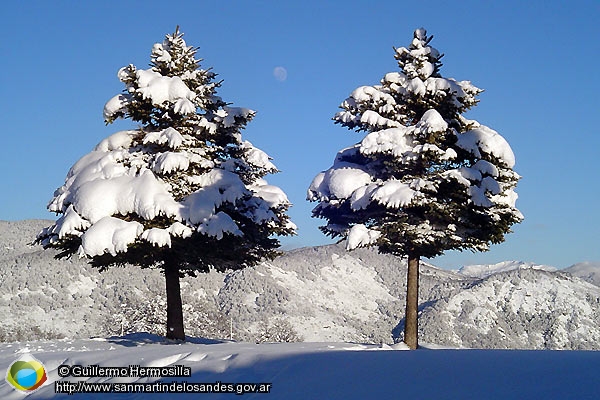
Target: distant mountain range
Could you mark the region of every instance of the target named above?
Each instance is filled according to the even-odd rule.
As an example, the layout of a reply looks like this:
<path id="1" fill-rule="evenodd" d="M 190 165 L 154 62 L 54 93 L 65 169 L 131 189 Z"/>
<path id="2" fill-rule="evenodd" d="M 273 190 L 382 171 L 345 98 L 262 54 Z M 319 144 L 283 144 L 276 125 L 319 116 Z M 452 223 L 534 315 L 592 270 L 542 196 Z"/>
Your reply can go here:
<path id="1" fill-rule="evenodd" d="M 406 264 L 404 260 L 368 249 L 347 252 L 342 246 L 330 245 L 293 250 L 272 261 L 229 274 L 213 272 L 182 280 L 182 289 L 187 335 L 250 341 L 337 341 L 367 343 L 390 343 L 399 340 L 402 332 L 405 296 Z M 525 262 L 509 261 L 493 265 L 467 266 L 458 271 L 443 270 L 426 263 L 421 264 L 420 297 L 420 341 L 442 345 L 476 348 L 571 349 L 600 349 L 600 263 L 581 263 L 563 270 Z M 158 270 L 143 270 L 136 267 L 114 268 L 101 274 L 80 259 L 56 260 L 54 251 L 30 245 L 37 232 L 50 221 L 30 220 L 12 222 L 0 221 L 0 336 L 0 341 L 16 341 L 43 338 L 106 336 L 137 331 L 147 331 L 162 334 L 164 323 L 164 280 Z"/>

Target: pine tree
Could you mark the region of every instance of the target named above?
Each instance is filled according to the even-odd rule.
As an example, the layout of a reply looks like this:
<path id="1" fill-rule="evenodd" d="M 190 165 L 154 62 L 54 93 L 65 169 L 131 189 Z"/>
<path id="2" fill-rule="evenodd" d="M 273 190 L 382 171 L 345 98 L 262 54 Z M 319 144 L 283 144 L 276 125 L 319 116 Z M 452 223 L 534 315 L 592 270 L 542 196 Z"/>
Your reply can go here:
<path id="1" fill-rule="evenodd" d="M 125 85 L 125 91 L 106 102 L 103 115 L 107 124 L 124 117 L 138 124 L 138 129 L 118 132 L 100 142 L 93 151 L 80 159 L 69 171 L 64 185 L 57 190 L 47 209 L 61 215 L 56 222 L 38 235 L 38 239 L 44 246 L 62 249 L 61 256 L 80 254 L 102 270 L 111 266 L 127 264 L 161 268 L 165 273 L 167 300 L 167 338 L 185 339 L 179 281 L 180 276 L 210 270 L 239 269 L 276 256 L 279 243 L 275 236 L 294 234 L 295 228 L 285 213 L 290 204 L 282 189 L 267 184 L 263 176 L 277 171 L 267 154 L 241 138 L 241 131 L 256 113 L 252 110 L 232 107 L 215 94 L 221 83 L 213 72 L 201 69 L 196 48 L 187 45 L 178 29 L 152 47 L 150 68 L 145 70 L 129 65 L 119 70 L 118 77 Z"/>
<path id="2" fill-rule="evenodd" d="M 440 73 L 442 54 L 429 45 L 431 38 L 423 28 L 415 30 L 411 46 L 394 49 L 400 71 L 386 74 L 379 85 L 358 87 L 340 106 L 341 110 L 333 117 L 336 123 L 358 132 L 365 131 L 367 135 L 355 145 L 342 150 L 336 155 L 333 166 L 315 177 L 308 191 L 308 200 L 319 202 L 313 211 L 313 216 L 326 219 L 328 223 L 320 229 L 329 236 L 346 238 L 347 249 L 363 246 L 377 246 L 380 251 L 408 258 L 407 302 L 404 339 L 410 348 L 417 348 L 418 270 L 420 257 L 435 257 L 450 249 L 486 251 L 490 244 L 502 242 L 513 224 L 520 222 L 523 217 L 515 206 L 517 196 L 514 189 L 520 176 L 513 171 L 515 160 L 511 147 L 497 132 L 461 115 L 478 103 L 477 96 L 482 90 L 465 81 L 442 77 Z"/>

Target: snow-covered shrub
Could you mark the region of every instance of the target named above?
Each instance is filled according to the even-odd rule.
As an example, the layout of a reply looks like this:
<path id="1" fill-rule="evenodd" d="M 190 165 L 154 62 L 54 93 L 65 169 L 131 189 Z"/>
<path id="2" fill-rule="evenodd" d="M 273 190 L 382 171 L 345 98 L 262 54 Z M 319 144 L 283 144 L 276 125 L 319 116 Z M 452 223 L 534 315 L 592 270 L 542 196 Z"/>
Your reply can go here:
<path id="1" fill-rule="evenodd" d="M 298 342 L 303 341 L 301 337 L 294 329 L 288 320 L 284 317 L 276 317 L 270 318 L 264 317 L 258 324 L 258 331 L 253 335 L 255 343 L 276 342 Z"/>
<path id="2" fill-rule="evenodd" d="M 145 332 L 163 335 L 164 333 L 166 321 L 166 302 L 163 296 L 156 295 L 152 298 L 147 298 L 138 303 L 131 304 L 121 303 L 121 311 L 113 316 L 113 323 L 109 325 L 109 332 L 113 334 L 121 336 L 127 334 L 141 332 Z"/>
<path id="3" fill-rule="evenodd" d="M 0 342 L 20 342 L 38 340 L 46 340 L 61 339 L 65 337 L 61 334 L 52 330 L 47 330 L 42 328 L 33 321 L 24 318 L 19 321 L 21 323 L 0 326 Z"/>

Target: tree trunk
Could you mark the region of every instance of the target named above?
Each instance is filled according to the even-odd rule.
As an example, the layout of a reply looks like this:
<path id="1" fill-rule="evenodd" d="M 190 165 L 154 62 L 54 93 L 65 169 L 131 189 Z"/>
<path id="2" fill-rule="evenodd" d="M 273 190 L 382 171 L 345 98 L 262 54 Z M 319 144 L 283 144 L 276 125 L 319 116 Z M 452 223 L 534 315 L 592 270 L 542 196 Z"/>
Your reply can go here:
<path id="1" fill-rule="evenodd" d="M 408 260 L 407 288 L 405 322 L 404 341 L 410 349 L 417 349 L 418 345 L 418 292 L 419 270 L 419 256 L 409 255 Z"/>
<path id="2" fill-rule="evenodd" d="M 165 261 L 164 268 L 166 286 L 167 308 L 167 319 L 166 336 L 168 339 L 185 340 L 181 294 L 180 289 L 180 285 L 179 268 L 176 262 L 170 261 Z"/>

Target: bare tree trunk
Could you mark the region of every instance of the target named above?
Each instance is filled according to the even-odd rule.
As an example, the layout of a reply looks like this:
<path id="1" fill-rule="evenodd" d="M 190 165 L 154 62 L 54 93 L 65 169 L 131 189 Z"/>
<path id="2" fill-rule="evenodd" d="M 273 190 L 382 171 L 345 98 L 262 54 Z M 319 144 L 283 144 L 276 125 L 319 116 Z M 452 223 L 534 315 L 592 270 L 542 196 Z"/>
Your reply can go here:
<path id="1" fill-rule="evenodd" d="M 410 349 L 417 349 L 418 345 L 418 302 L 419 260 L 420 256 L 408 255 L 407 289 L 405 321 L 404 341 Z"/>
<path id="2" fill-rule="evenodd" d="M 166 286 L 167 308 L 167 323 L 166 336 L 168 339 L 185 340 L 181 294 L 180 289 L 180 284 L 179 269 L 177 263 L 172 261 L 165 261 L 164 268 Z"/>

